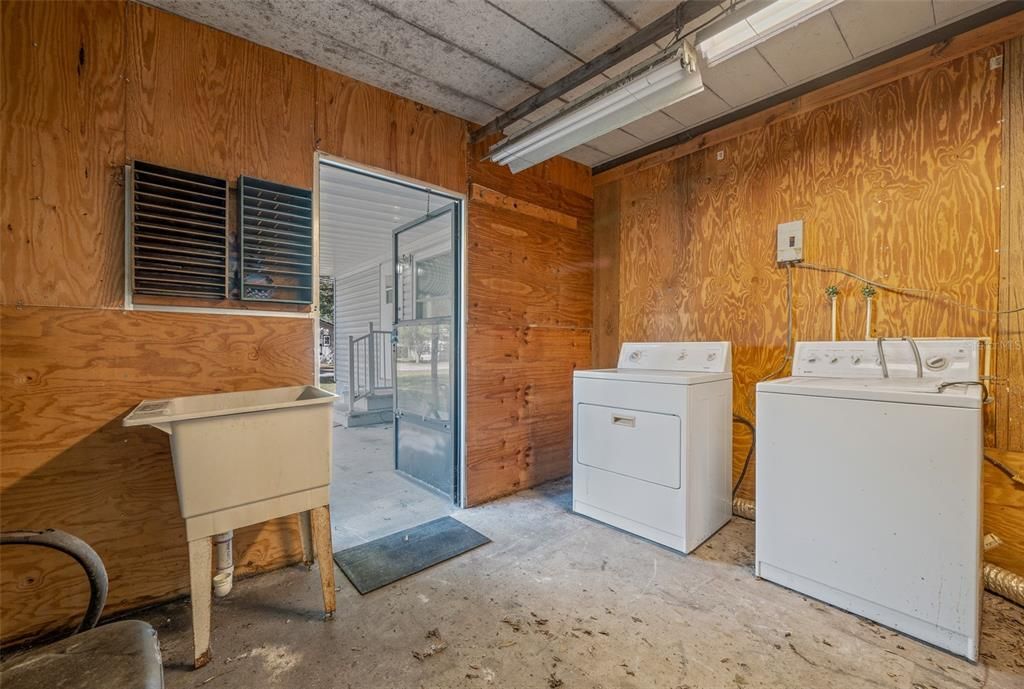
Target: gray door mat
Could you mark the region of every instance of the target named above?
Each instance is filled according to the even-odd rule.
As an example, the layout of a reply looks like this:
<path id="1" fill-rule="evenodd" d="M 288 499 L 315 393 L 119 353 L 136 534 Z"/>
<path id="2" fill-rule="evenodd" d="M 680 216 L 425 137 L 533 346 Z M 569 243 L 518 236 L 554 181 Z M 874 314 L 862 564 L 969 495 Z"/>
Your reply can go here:
<path id="1" fill-rule="evenodd" d="M 412 528 L 397 532 L 335 553 L 334 560 L 352 584 L 361 594 L 365 594 L 469 551 L 490 542 L 489 538 L 451 517 L 445 516 Z"/>

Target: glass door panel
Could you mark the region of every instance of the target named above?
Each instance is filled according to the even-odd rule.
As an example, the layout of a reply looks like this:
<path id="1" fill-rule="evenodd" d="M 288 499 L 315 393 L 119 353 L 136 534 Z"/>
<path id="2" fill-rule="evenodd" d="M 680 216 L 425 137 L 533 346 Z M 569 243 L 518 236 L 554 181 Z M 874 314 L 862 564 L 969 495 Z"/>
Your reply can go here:
<path id="1" fill-rule="evenodd" d="M 454 386 L 453 347 L 453 317 L 455 302 L 455 264 L 453 258 L 458 218 L 455 204 L 451 204 L 397 229 L 394 234 L 394 341 L 395 393 L 394 397 L 396 468 L 454 498 L 455 476 L 452 415 Z"/>

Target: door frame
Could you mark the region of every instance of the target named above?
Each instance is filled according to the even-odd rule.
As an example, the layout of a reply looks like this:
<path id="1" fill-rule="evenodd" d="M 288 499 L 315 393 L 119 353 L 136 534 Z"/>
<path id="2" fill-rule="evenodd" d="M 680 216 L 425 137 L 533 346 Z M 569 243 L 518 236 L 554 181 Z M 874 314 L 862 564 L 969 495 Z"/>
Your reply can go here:
<path id="1" fill-rule="evenodd" d="M 468 215 L 468 195 L 465 190 L 453 190 L 317 150 L 314 155 L 313 174 L 313 237 L 314 263 L 319 271 L 320 224 L 319 220 L 320 174 L 321 166 L 326 165 L 435 195 L 456 204 L 458 230 L 452 250 L 456 268 L 454 297 L 456 302 L 452 320 L 454 331 L 452 341 L 458 345 L 455 354 L 454 401 L 453 433 L 455 456 L 455 468 L 457 472 L 455 506 L 462 508 L 466 507 L 467 456 L 466 451 L 466 417 L 468 405 L 466 395 L 467 297 L 466 290 Z M 315 343 L 319 338 L 319 272 L 314 283 L 311 320 Z M 319 353 L 315 352 L 313 358 L 313 380 L 318 384 L 320 374 Z"/>

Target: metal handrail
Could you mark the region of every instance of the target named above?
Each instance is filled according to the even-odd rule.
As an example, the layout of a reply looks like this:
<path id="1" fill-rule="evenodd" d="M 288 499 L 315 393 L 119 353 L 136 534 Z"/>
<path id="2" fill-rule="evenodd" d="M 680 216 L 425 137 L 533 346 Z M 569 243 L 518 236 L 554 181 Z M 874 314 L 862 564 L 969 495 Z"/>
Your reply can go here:
<path id="1" fill-rule="evenodd" d="M 352 403 L 383 391 L 390 391 L 393 385 L 391 361 L 391 331 L 374 329 L 372 321 L 367 333 L 357 337 L 349 335 L 349 389 Z"/>

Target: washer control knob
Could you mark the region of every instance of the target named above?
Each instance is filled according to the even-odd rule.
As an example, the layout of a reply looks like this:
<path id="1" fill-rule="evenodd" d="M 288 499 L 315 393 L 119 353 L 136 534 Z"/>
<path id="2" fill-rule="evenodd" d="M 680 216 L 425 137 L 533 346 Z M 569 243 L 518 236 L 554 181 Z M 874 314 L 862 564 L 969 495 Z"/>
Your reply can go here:
<path id="1" fill-rule="evenodd" d="M 808 354 L 806 358 L 806 362 L 811 364 L 816 363 L 818 359 L 816 354 L 812 353 Z"/>
<path id="2" fill-rule="evenodd" d="M 687 358 L 687 354 L 686 350 L 682 350 L 679 354 L 677 358 L 678 361 L 682 361 L 686 359 Z"/>
<path id="3" fill-rule="evenodd" d="M 839 357 L 835 355 L 831 355 L 829 358 L 829 363 L 833 365 L 837 363 L 839 361 Z"/>
<path id="4" fill-rule="evenodd" d="M 715 352 L 709 352 L 706 358 L 708 362 L 713 361 L 717 358 L 717 353 Z"/>
<path id="5" fill-rule="evenodd" d="M 933 356 L 926 359 L 925 364 L 928 369 L 934 371 L 940 371 L 945 369 L 950 364 L 947 358 L 943 356 Z"/>
<path id="6" fill-rule="evenodd" d="M 851 363 L 854 365 L 858 365 L 861 363 L 862 359 L 860 355 L 851 355 Z"/>
<path id="7" fill-rule="evenodd" d="M 634 350 L 636 351 L 631 352 L 629 356 L 629 361 L 634 362 L 632 363 L 637 363 L 641 360 L 643 356 L 643 352 L 639 350 Z"/>

